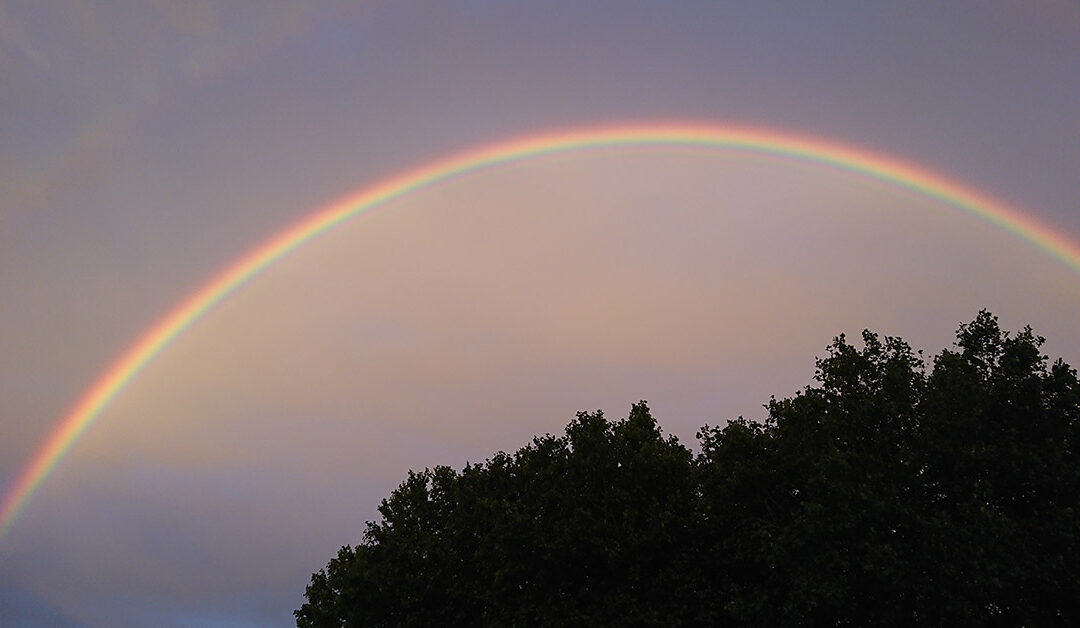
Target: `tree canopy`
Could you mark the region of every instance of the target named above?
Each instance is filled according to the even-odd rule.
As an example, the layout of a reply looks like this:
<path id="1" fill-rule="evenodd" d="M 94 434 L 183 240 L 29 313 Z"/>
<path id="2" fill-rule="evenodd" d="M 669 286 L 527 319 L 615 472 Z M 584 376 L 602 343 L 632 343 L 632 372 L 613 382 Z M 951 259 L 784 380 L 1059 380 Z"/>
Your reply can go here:
<path id="1" fill-rule="evenodd" d="M 473 625 L 477 626 L 884 625 L 1076 625 L 1080 620 L 1080 388 L 1075 370 L 1042 354 L 1043 339 L 1026 328 L 1014 334 L 1002 331 L 995 317 L 984 311 L 959 328 L 955 347 L 936 354 L 930 366 L 901 339 L 863 332 L 861 349 L 840 335 L 817 362 L 816 382 L 788 398 L 769 400 L 765 422 L 740 419 L 700 430 L 697 454 L 661 431 L 644 401 L 634 405 L 626 419 L 611 421 L 600 412 L 580 412 L 561 436 L 539 436 L 513 454 L 499 452 L 483 463 L 413 472 L 380 506 L 381 521 L 369 522 L 358 545 L 344 547 L 306 586 L 306 602 L 295 613 L 298 627 Z"/>

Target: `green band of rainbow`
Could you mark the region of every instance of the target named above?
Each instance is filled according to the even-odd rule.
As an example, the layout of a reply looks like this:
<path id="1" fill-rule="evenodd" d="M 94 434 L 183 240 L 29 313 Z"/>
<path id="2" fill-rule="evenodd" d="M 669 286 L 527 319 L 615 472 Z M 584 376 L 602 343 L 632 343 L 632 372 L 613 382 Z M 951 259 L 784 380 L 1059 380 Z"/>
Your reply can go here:
<path id="1" fill-rule="evenodd" d="M 113 398 L 164 348 L 217 303 L 268 266 L 311 239 L 358 214 L 419 189 L 481 168 L 547 154 L 590 148 L 642 146 L 698 146 L 751 151 L 807 160 L 844 169 L 922 193 L 994 224 L 1026 240 L 1076 271 L 1080 271 L 1080 245 L 1018 210 L 945 177 L 889 157 L 832 142 L 770 130 L 711 124 L 645 123 L 561 131 L 528 136 L 472 149 L 400 174 L 318 210 L 264 242 L 212 278 L 146 331 L 88 388 L 58 424 L 21 473 L 0 506 L 0 538 L 5 534 L 38 487 Z"/>

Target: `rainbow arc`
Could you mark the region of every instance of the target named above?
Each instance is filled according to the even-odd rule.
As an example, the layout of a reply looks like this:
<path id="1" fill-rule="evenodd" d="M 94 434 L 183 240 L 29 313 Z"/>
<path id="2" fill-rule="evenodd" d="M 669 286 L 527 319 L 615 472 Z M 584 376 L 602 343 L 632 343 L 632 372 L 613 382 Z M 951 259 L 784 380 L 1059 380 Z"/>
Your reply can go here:
<path id="1" fill-rule="evenodd" d="M 825 140 L 765 129 L 726 125 L 654 122 L 579 129 L 531 135 L 476 148 L 408 170 L 315 211 L 236 260 L 187 297 L 141 335 L 90 385 L 52 430 L 0 503 L 0 539 L 11 527 L 16 518 L 47 477 L 116 396 L 162 351 L 201 317 L 245 283 L 287 254 L 345 221 L 415 191 L 478 170 L 543 155 L 596 148 L 662 146 L 693 146 L 751 151 L 810 161 L 849 171 L 923 194 L 998 226 L 1023 239 L 1073 269 L 1080 272 L 1080 245 L 1023 212 L 940 174 L 885 155 Z"/>

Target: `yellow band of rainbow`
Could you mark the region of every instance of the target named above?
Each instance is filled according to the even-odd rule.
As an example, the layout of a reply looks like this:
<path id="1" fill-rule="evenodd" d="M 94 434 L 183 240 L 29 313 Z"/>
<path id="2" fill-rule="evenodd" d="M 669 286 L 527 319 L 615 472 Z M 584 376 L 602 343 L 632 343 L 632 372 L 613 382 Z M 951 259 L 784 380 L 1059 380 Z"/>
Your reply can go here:
<path id="1" fill-rule="evenodd" d="M 87 389 L 49 435 L 4 498 L 0 510 L 0 535 L 1 539 L 38 487 L 114 397 L 163 349 L 208 310 L 268 266 L 311 239 L 350 218 L 416 190 L 487 167 L 547 154 L 593 148 L 661 146 L 695 146 L 752 151 L 811 161 L 851 171 L 924 194 L 990 222 L 1026 240 L 1076 271 L 1080 271 L 1080 245 L 1018 210 L 948 178 L 894 158 L 829 141 L 766 129 L 710 124 L 652 122 L 567 130 L 526 136 L 475 148 L 410 170 L 323 207 L 278 233 L 213 277 L 147 330 Z"/>

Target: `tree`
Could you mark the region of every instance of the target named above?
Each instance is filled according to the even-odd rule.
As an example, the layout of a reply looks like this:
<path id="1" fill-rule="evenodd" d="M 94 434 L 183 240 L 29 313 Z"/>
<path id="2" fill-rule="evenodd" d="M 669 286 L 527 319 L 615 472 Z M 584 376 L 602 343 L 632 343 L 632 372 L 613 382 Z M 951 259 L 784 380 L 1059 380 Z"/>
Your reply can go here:
<path id="1" fill-rule="evenodd" d="M 703 426 L 697 455 L 661 431 L 644 402 L 634 405 L 627 419 L 611 422 L 599 412 L 578 414 L 561 437 L 542 436 L 512 455 L 501 453 L 459 472 L 444 466 L 412 474 L 380 505 L 381 521 L 369 523 L 360 545 L 344 547 L 308 584 L 305 603 L 295 614 L 299 628 L 333 626 L 524 625 L 1068 625 L 1080 622 L 1080 387 L 1075 370 L 1059 360 L 1051 365 L 1041 351 L 1043 340 L 1027 328 L 1014 335 L 1001 331 L 994 316 L 984 312 L 958 331 L 956 349 L 939 352 L 930 367 L 902 340 L 864 332 L 860 349 L 838 336 L 817 364 L 816 383 L 788 398 L 769 401 L 767 419 L 760 423 L 738 418 L 722 428 Z"/>

